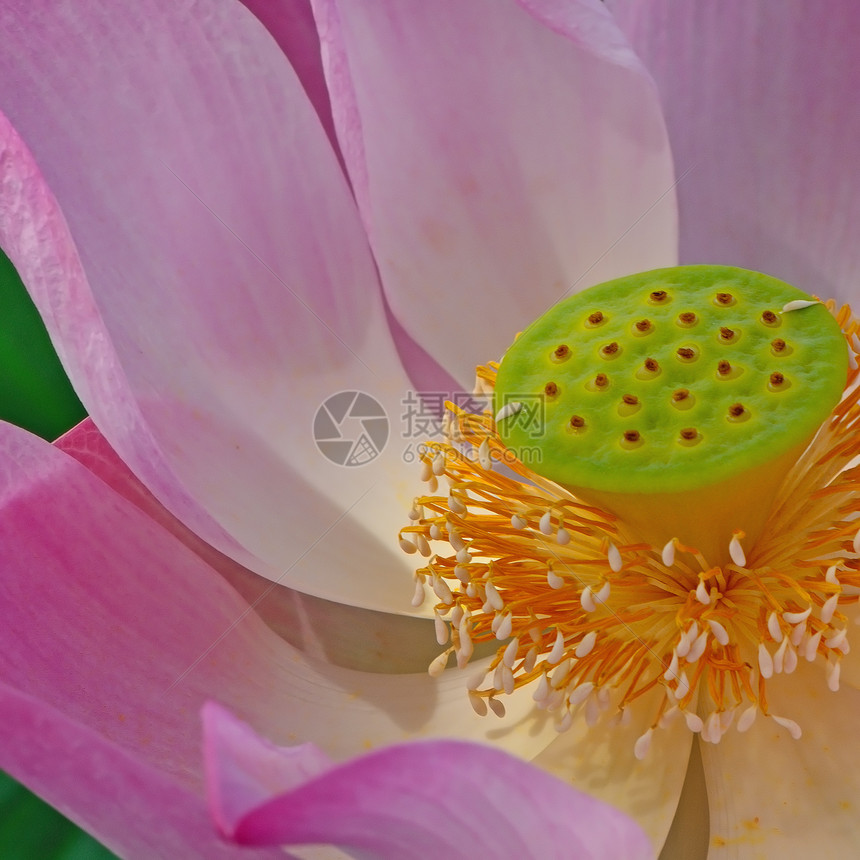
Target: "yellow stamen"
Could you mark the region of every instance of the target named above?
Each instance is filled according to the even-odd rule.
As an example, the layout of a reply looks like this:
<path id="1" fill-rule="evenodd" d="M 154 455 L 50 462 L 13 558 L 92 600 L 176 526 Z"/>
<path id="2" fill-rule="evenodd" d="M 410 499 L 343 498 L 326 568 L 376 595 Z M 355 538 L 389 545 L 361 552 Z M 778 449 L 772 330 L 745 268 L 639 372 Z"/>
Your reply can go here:
<path id="1" fill-rule="evenodd" d="M 414 553 L 428 544 L 433 551 L 415 577 L 437 595 L 437 635 L 446 648 L 431 670 L 440 671 L 449 652 L 465 665 L 477 643 L 499 641 L 498 649 L 482 679 L 470 685 L 469 697 L 478 713 L 504 711 L 498 697 L 531 684 L 536 705 L 553 713 L 561 729 L 570 724 L 570 715 L 586 707 L 589 713 L 622 712 L 657 686 L 665 692 L 650 724 L 653 730 L 670 709 L 680 708 L 691 728 L 716 743 L 737 714 L 736 729 L 745 732 L 758 712 L 770 716 L 796 737 L 801 729 L 786 716 L 770 714 L 766 682 L 775 674 L 791 674 L 801 659 L 822 661 L 830 689 L 838 689 L 840 661 L 849 648 L 844 608 L 857 603 L 860 580 L 858 517 L 860 513 L 860 468 L 850 463 L 860 452 L 860 373 L 854 360 L 843 397 L 805 452 L 796 458 L 754 543 L 737 531 L 724 561 L 714 567 L 699 549 L 674 540 L 655 546 L 633 523 L 575 497 L 569 490 L 533 472 L 501 442 L 492 413 L 472 414 L 447 404 L 456 421 L 458 444 L 429 442 L 422 460 L 422 476 L 430 491 L 414 500 L 410 523 L 398 535 L 405 551 Z M 860 327 L 848 308 L 829 305 L 855 358 L 860 351 L 856 335 Z M 491 391 L 497 365 L 478 368 L 479 388 Z M 436 494 L 436 477 L 446 480 L 449 493 Z M 646 750 L 651 736 L 646 731 L 636 751 Z M 583 433 L 584 422 L 573 415 L 571 427 Z M 716 302 L 734 302 L 733 295 L 718 294 Z M 672 398 L 683 401 L 688 393 L 677 390 Z M 775 313 L 767 321 L 779 325 Z"/>

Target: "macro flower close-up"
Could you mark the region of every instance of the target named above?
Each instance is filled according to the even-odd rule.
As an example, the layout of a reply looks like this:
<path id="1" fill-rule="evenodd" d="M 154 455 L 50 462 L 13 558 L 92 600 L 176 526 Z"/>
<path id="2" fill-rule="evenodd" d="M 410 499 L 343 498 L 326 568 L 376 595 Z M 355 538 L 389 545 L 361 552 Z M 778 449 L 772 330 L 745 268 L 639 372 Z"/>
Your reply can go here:
<path id="1" fill-rule="evenodd" d="M 641 0 L 231 0 L 104 5 L 91 0 L 1 0 L 0 14 L 0 246 L 20 275 L 89 418 L 50 444 L 11 424 L 0 424 L 1 766 L 122 856 L 277 856 L 264 846 L 307 841 L 396 854 L 409 825 L 401 768 L 415 768 L 415 823 L 461 857 L 485 827 L 510 852 L 604 851 L 596 831 L 613 836 L 615 857 L 642 853 L 638 824 L 656 857 L 849 857 L 856 843 L 858 669 L 851 641 L 860 595 L 856 426 L 860 246 L 852 232 L 860 211 L 858 8 L 847 0 L 732 0 L 718 4 Z M 385 850 L 350 808 L 365 779 L 399 821 Z M 684 459 L 678 471 L 643 457 L 664 426 Z M 617 451 L 587 409 L 611 390 Z M 540 440 L 517 436 L 533 395 L 549 418 Z M 563 308 L 583 318 L 577 341 L 560 338 Z M 662 372 L 668 400 L 657 412 L 648 387 Z M 672 329 L 669 359 L 646 344 Z M 643 388 L 616 387 L 625 361 Z M 510 778 L 499 787 L 477 777 L 498 767 Z M 540 813 L 570 807 L 557 830 Z M 587 336 L 598 364 L 577 364 Z M 569 400 L 574 370 L 585 399 Z"/>

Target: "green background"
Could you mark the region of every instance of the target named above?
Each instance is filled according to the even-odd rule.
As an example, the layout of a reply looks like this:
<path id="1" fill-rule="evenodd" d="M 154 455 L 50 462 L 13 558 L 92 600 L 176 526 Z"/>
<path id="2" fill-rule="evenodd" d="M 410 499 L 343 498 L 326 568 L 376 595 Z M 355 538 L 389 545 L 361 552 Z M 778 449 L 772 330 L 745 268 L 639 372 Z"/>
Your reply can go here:
<path id="1" fill-rule="evenodd" d="M 10 262 L 0 250 L 0 418 L 25 428 L 49 440 L 53 440 L 85 417 L 86 413 L 73 391 L 60 365 L 41 320 Z M 48 805 L 0 771 L 0 857 L 4 860 L 102 860 L 115 856 Z"/>

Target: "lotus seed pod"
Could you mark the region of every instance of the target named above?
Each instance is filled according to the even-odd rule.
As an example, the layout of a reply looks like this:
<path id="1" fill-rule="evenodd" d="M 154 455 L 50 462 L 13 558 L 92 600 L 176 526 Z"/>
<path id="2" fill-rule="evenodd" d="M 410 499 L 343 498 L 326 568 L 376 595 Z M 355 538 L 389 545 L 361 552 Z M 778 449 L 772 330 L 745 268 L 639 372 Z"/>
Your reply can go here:
<path id="1" fill-rule="evenodd" d="M 807 294 L 775 278 L 734 267 L 699 265 L 650 271 L 600 284 L 558 303 L 525 330 L 507 352 L 498 370 L 494 407 L 498 414 L 507 403 L 524 404 L 497 424 L 503 442 L 537 473 L 566 487 L 581 498 L 612 511 L 657 547 L 673 537 L 699 548 L 713 565 L 726 563 L 730 534 L 742 529 L 750 542 L 759 534 L 780 481 L 841 398 L 848 369 L 847 345 L 838 324 L 825 307 Z"/>

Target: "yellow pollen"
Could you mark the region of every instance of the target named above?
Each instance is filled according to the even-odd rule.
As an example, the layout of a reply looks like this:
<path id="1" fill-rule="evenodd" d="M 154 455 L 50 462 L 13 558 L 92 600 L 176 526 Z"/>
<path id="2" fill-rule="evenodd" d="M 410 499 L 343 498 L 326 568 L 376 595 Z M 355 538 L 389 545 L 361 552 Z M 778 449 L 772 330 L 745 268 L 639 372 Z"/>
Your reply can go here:
<path id="1" fill-rule="evenodd" d="M 450 654 L 463 667 L 479 643 L 497 643 L 497 650 L 484 674 L 470 685 L 469 698 L 478 713 L 503 713 L 501 698 L 528 687 L 537 707 L 550 712 L 561 730 L 584 708 L 608 720 L 644 704 L 645 693 L 660 691 L 657 708 L 646 715 L 649 727 L 634 752 L 645 755 L 652 731 L 679 708 L 689 727 L 714 743 L 731 727 L 744 732 L 758 714 L 770 717 L 796 737 L 802 729 L 786 715 L 771 714 L 767 696 L 768 681 L 777 674 L 792 674 L 801 660 L 820 663 L 829 689 L 838 689 L 840 660 L 848 650 L 847 606 L 857 603 L 860 592 L 860 466 L 850 464 L 860 453 L 860 373 L 853 361 L 842 400 L 784 480 L 761 535 L 751 544 L 739 533 L 724 536 L 732 561 L 713 567 L 699 550 L 674 539 L 660 548 L 642 539 L 628 524 L 533 471 L 502 444 L 492 413 L 473 414 L 447 403 L 456 425 L 458 444 L 428 441 L 421 463 L 427 492 L 414 500 L 409 524 L 399 531 L 401 546 L 423 562 L 416 572 L 417 596 L 423 587 L 436 595 L 437 638 L 445 647 L 431 671 L 442 671 Z M 828 302 L 856 359 L 860 326 L 846 306 L 838 310 Z M 483 392 L 492 388 L 497 364 L 477 370 Z M 568 420 L 572 431 L 583 431 L 585 419 L 575 414 Z M 727 413 L 739 419 L 747 410 L 738 402 Z M 715 304 L 735 302 L 730 294 L 716 293 Z M 680 403 L 692 395 L 678 388 L 671 398 Z M 680 430 L 682 440 L 696 439 L 696 428 Z M 625 431 L 626 442 L 641 441 L 638 430 Z M 776 314 L 764 313 L 765 323 L 779 325 Z M 731 372 L 729 362 L 720 361 L 718 374 Z M 435 490 L 436 479 L 447 482 L 447 492 Z M 609 382 L 602 373 L 593 382 L 598 387 Z M 567 357 L 567 346 L 555 349 L 556 357 Z M 651 293 L 654 304 L 672 297 Z M 644 367 L 656 371 L 656 361 L 647 358 Z M 785 383 L 772 374 L 771 386 Z"/>

